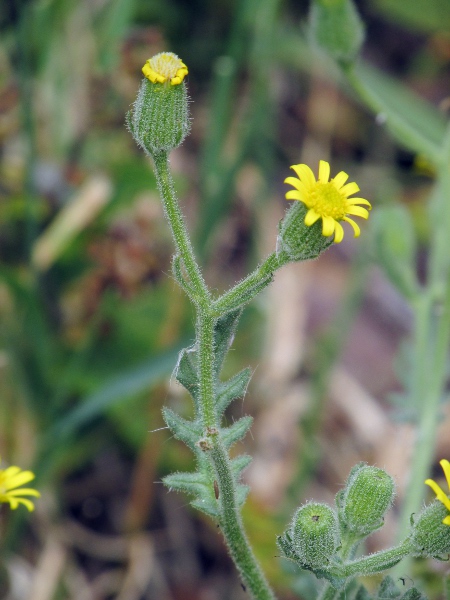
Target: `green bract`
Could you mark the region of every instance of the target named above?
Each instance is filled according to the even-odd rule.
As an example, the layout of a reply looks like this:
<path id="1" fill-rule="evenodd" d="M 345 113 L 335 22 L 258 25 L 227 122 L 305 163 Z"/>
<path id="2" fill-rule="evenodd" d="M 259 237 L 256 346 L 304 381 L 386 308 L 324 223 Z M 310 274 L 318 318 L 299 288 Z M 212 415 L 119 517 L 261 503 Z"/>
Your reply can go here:
<path id="1" fill-rule="evenodd" d="M 172 85 L 168 82 L 162 83 L 153 83 L 145 78 L 142 82 L 135 102 L 132 109 L 127 115 L 127 125 L 137 144 L 151 155 L 162 152 L 168 152 L 181 144 L 189 132 L 190 128 L 190 123 L 188 105 L 188 98 L 185 81 L 177 85 Z"/>
<path id="2" fill-rule="evenodd" d="M 431 556 L 438 557 L 442 555 L 450 553 L 450 526 L 442 523 L 443 519 L 448 515 L 448 509 L 439 501 L 437 500 L 426 506 L 416 518 L 412 531 L 411 539 L 416 555 L 423 556 Z"/>
<path id="3" fill-rule="evenodd" d="M 277 250 L 278 255 L 285 253 L 291 261 L 297 261 L 311 259 L 317 257 L 332 244 L 333 238 L 322 236 L 322 227 L 319 221 L 308 227 L 304 221 L 308 210 L 305 205 L 299 202 L 295 202 L 288 210 L 284 218 L 280 223 Z"/>

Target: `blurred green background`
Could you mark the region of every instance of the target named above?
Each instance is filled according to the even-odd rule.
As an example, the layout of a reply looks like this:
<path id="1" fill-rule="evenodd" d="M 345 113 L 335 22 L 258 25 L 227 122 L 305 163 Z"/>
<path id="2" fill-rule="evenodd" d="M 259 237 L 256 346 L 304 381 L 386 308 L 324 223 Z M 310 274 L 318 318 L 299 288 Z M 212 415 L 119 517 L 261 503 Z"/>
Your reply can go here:
<path id="1" fill-rule="evenodd" d="M 32 515 L 2 509 L 0 597 L 10 600 L 92 599 L 167 600 L 246 598 L 219 535 L 209 520 L 189 509 L 187 499 L 165 490 L 159 480 L 168 472 L 190 469 L 191 454 L 165 431 L 160 412 L 163 403 L 187 414 L 190 402 L 169 378 L 179 351 L 193 339 L 193 316 L 188 303 L 170 275 L 171 244 L 149 163 L 124 127 L 124 116 L 136 94 L 145 60 L 161 50 L 175 51 L 188 66 L 193 124 L 190 138 L 171 156 L 177 189 L 207 281 L 219 291 L 228 288 L 275 248 L 278 222 L 286 208 L 283 183 L 291 163 L 307 162 L 316 171 L 319 159 L 330 160 L 333 175 L 344 168 L 374 206 L 402 206 L 410 213 L 418 242 L 417 273 L 421 278 L 432 232 L 424 215 L 435 172 L 427 160 L 395 142 L 385 128 L 386 114 L 374 116 L 361 106 L 334 66 L 307 41 L 308 3 L 270 0 L 148 0 L 17 0 L 2 3 L 0 15 L 0 385 L 0 455 L 6 463 L 34 469 L 43 496 Z M 328 251 L 318 262 L 286 266 L 268 292 L 247 309 L 226 367 L 231 374 L 249 363 L 255 371 L 247 398 L 230 409 L 229 419 L 246 412 L 256 417 L 247 448 L 256 457 L 246 476 L 253 491 L 243 512 L 256 552 L 282 598 L 315 597 L 313 583 L 279 562 L 275 541 L 295 507 L 306 499 L 330 500 L 354 463 L 364 459 L 387 469 L 398 481 L 401 500 L 411 441 L 410 415 L 400 401 L 412 319 L 409 305 L 387 279 L 374 247 L 370 223 L 356 242 L 347 230 L 343 244 Z M 420 114 L 438 136 L 450 106 L 450 3 L 446 0 L 367 0 L 356 3 L 368 30 L 363 52 L 371 87 L 400 107 L 409 88 L 430 103 Z M 427 564 L 416 569 L 436 598 L 445 566 Z M 437 442 L 438 456 L 450 456 L 450 421 L 445 408 Z M 374 535 L 373 550 L 393 541 L 391 531 Z"/>

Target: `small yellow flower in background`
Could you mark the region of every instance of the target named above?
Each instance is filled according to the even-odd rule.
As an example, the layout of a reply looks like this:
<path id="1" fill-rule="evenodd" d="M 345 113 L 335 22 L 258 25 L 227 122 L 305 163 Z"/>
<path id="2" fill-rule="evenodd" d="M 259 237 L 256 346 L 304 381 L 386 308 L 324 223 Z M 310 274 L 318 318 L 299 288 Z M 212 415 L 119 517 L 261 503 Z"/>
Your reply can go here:
<path id="1" fill-rule="evenodd" d="M 30 511 L 34 511 L 34 505 L 32 501 L 20 496 L 29 496 L 40 497 L 40 493 L 36 490 L 31 488 L 21 488 L 19 487 L 33 480 L 35 477 L 34 472 L 21 470 L 18 466 L 10 466 L 4 470 L 0 469 L 0 503 L 9 503 L 12 510 L 17 509 L 19 504 L 23 504 Z"/>
<path id="2" fill-rule="evenodd" d="M 286 193 L 286 200 L 296 200 L 304 203 L 308 210 L 305 217 L 305 225 L 310 226 L 322 218 L 322 232 L 324 236 L 330 236 L 334 234 L 334 243 L 340 243 L 344 236 L 344 231 L 340 221 L 347 221 L 353 228 L 355 237 L 359 237 L 360 229 L 356 222 L 346 215 L 354 215 L 367 219 L 369 215 L 368 210 L 357 204 L 364 204 L 371 210 L 371 204 L 363 198 L 348 198 L 360 190 L 356 182 L 345 184 L 349 176 L 344 171 L 339 172 L 333 179 L 329 180 L 330 172 L 330 164 L 322 159 L 319 163 L 319 174 L 317 182 L 312 170 L 305 164 L 291 165 L 298 177 L 287 177 L 284 182 L 296 188 Z"/>
<path id="3" fill-rule="evenodd" d="M 441 488 L 434 480 L 428 479 L 424 483 L 430 486 L 436 495 L 437 499 L 444 504 L 450 513 L 450 499 Z M 443 459 L 439 462 L 444 472 L 448 487 L 450 492 L 450 464 L 448 460 Z M 443 523 L 450 526 L 450 514 L 444 518 Z"/>
<path id="4" fill-rule="evenodd" d="M 188 74 L 188 70 L 186 66 L 176 54 L 169 52 L 162 52 L 147 60 L 142 70 L 145 77 L 153 83 L 163 83 L 170 81 L 171 85 L 180 85 L 184 78 Z"/>

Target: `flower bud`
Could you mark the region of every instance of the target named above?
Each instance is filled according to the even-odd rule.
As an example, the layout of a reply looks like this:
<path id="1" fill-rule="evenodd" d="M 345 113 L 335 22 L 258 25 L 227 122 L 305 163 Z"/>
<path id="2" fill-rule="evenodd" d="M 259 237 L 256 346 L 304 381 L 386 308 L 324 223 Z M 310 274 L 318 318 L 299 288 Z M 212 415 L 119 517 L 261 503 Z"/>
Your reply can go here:
<path id="1" fill-rule="evenodd" d="M 290 534 L 295 553 L 299 558 L 301 563 L 310 568 L 322 568 L 327 566 L 331 558 L 334 554 L 339 544 L 339 531 L 337 517 L 335 513 L 330 506 L 321 503 L 311 502 L 299 508 L 295 514 L 291 525 Z"/>
<path id="2" fill-rule="evenodd" d="M 289 209 L 280 224 L 279 229 L 279 234 L 277 242 L 277 255 L 285 251 L 291 261 L 298 261 L 310 259 L 317 257 L 333 243 L 332 238 L 324 237 L 322 233 L 322 227 L 319 221 L 309 226 L 305 224 L 305 217 L 308 210 L 305 205 L 300 202 L 295 202 Z"/>
<path id="3" fill-rule="evenodd" d="M 364 30 L 362 22 L 352 0 L 315 0 L 312 5 L 310 16 L 310 31 L 314 41 L 334 59 L 339 62 L 348 63 L 354 60 L 362 44 L 364 37 Z"/>
<path id="4" fill-rule="evenodd" d="M 145 150 L 148 154 L 153 155 L 162 151 L 168 152 L 180 145 L 189 132 L 190 124 L 188 106 L 188 96 L 184 79 L 188 72 L 186 65 L 174 54 L 169 52 L 157 54 L 147 61 L 142 70 L 145 76 L 132 109 L 127 115 L 127 125 L 137 144 Z"/>
<path id="5" fill-rule="evenodd" d="M 423 509 L 416 519 L 412 529 L 411 540 L 417 556 L 436 556 L 450 553 L 450 526 L 442 522 L 448 515 L 448 511 L 445 505 L 436 500 Z"/>
<path id="6" fill-rule="evenodd" d="M 347 481 L 345 489 L 337 496 L 336 500 L 339 507 L 340 520 L 349 531 L 362 536 L 367 535 L 382 525 L 384 515 L 392 504 L 395 494 L 394 479 L 383 470 L 361 462 L 353 468 Z"/>

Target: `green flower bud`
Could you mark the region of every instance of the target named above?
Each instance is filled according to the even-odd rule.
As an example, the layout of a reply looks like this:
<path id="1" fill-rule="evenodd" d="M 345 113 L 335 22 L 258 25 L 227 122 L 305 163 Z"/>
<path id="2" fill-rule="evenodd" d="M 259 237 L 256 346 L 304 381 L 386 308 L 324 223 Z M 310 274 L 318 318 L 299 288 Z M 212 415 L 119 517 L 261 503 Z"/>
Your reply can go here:
<path id="1" fill-rule="evenodd" d="M 304 205 L 299 202 L 295 202 L 287 212 L 279 227 L 279 233 L 277 243 L 277 254 L 284 252 L 288 255 L 291 261 L 301 261 L 316 258 L 333 243 L 333 240 L 322 235 L 322 228 L 318 221 L 311 226 L 307 226 L 304 221 L 308 210 Z"/>
<path id="2" fill-rule="evenodd" d="M 321 503 L 311 502 L 299 508 L 295 514 L 292 523 L 290 531 L 290 536 L 295 553 L 298 557 L 301 563 L 310 568 L 323 568 L 327 566 L 331 558 L 334 554 L 339 544 L 339 530 L 337 516 L 330 506 Z"/>
<path id="3" fill-rule="evenodd" d="M 190 123 L 188 107 L 188 97 L 184 78 L 188 72 L 186 65 L 173 53 L 160 53 L 147 61 L 142 70 L 145 76 L 132 109 L 127 115 L 127 125 L 137 144 L 149 154 L 153 155 L 162 151 L 168 152 L 181 144 L 188 133 L 190 128 Z"/>
<path id="4" fill-rule="evenodd" d="M 364 30 L 362 22 L 352 0 L 315 0 L 312 5 L 310 15 L 310 32 L 315 42 L 322 48 L 334 59 L 339 62 L 349 63 L 354 60 L 364 40 Z"/>
<path id="5" fill-rule="evenodd" d="M 412 529 L 411 540 L 417 556 L 437 556 L 450 553 L 450 526 L 443 522 L 448 515 L 448 510 L 444 504 L 437 499 L 423 509 L 416 519 Z"/>
<path id="6" fill-rule="evenodd" d="M 339 515 L 341 522 L 349 531 L 362 536 L 367 535 L 382 525 L 384 515 L 392 504 L 395 494 L 395 487 L 393 478 L 383 470 L 361 462 L 353 468 L 347 481 L 345 489 L 339 493 L 336 499 L 339 509 Z"/>

